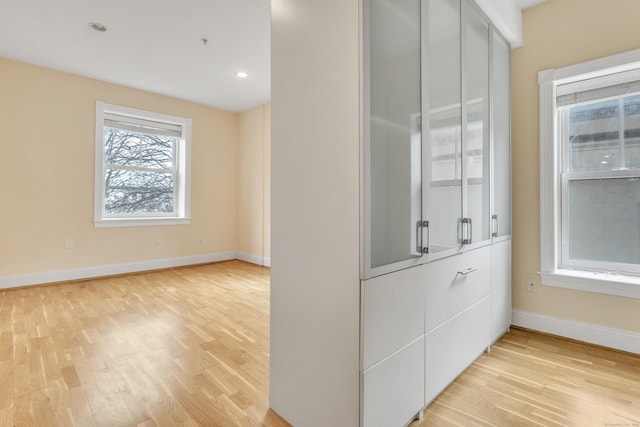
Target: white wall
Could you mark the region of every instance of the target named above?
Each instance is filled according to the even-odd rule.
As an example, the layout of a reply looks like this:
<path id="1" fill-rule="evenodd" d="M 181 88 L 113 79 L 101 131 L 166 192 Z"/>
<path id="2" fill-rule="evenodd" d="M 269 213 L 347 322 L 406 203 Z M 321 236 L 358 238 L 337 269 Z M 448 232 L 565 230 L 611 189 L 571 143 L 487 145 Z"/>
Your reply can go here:
<path id="1" fill-rule="evenodd" d="M 237 249 L 236 222 L 238 114 L 224 111 L 176 99 L 5 59 L 0 57 L 0 186 L 0 287 L 29 284 L 29 280 L 62 280 L 75 277 L 48 274 L 63 270 L 78 274 L 94 274 L 96 266 L 137 264 L 151 268 L 164 266 L 158 260 L 174 259 L 211 261 L 214 254 L 223 256 Z M 95 125 L 95 106 L 97 101 L 183 117 L 192 118 L 191 221 L 189 225 L 95 229 L 93 221 Z M 64 240 L 73 239 L 73 248 L 65 249 Z M 108 270 L 95 273 L 123 272 Z"/>
<path id="2" fill-rule="evenodd" d="M 5 185 L 0 186 L 0 288 L 4 288 L 224 260 L 238 257 L 259 264 L 268 264 L 270 244 L 270 179 L 270 105 L 260 106 L 241 114 L 224 111 L 180 100 L 6 59 L 0 58 L 0 178 Z M 97 100 L 128 107 L 192 118 L 191 225 L 134 227 L 96 229 L 93 224 L 95 124 L 95 104 Z M 73 240 L 72 248 L 65 249 L 65 239 Z"/>
<path id="3" fill-rule="evenodd" d="M 270 406 L 296 427 L 353 427 L 359 424 L 359 214 L 360 153 L 359 50 L 359 0 L 282 0 L 272 3 L 272 229 Z"/>
<path id="4" fill-rule="evenodd" d="M 237 229 L 238 240 L 237 249 L 239 258 L 259 265 L 270 265 L 270 177 L 270 105 L 266 104 L 251 109 L 239 114 L 238 163 L 238 172 L 237 176 L 238 190 L 237 198 L 238 202 L 237 210 L 238 214 Z"/>

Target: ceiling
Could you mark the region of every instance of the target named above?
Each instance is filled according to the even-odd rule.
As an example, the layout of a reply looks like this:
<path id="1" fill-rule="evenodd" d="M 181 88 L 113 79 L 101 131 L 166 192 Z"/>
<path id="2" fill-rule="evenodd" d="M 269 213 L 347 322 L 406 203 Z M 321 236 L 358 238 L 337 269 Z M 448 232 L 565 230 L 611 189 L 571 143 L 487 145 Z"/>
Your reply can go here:
<path id="1" fill-rule="evenodd" d="M 0 0 L 0 56 L 207 105 L 231 111 L 243 111 L 270 100 L 270 0 L 263 0 Z M 88 24 L 93 22 L 102 23 L 109 31 L 102 33 L 91 29 Z M 246 71 L 250 76 L 241 80 L 234 75 L 236 71 Z"/>
<path id="2" fill-rule="evenodd" d="M 0 0 L 0 56 L 194 102 L 230 111 L 242 111 L 270 101 L 270 0 Z M 532 6 L 544 0 L 513 0 L 523 9 Z M 107 27 L 108 31 L 98 32 L 89 27 L 89 23 L 100 23 Z M 246 80 L 235 77 L 236 71 L 245 71 L 250 74 Z"/>

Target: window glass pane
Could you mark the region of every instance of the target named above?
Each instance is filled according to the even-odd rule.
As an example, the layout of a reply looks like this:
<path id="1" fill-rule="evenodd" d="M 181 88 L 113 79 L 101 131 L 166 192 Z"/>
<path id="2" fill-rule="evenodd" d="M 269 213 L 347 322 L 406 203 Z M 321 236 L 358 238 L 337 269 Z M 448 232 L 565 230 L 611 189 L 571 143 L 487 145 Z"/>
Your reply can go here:
<path id="1" fill-rule="evenodd" d="M 640 178 L 626 178 L 625 179 L 579 180 L 569 181 L 568 209 L 569 259 L 588 260 L 636 264 L 640 264 L 640 194 Z"/>
<path id="2" fill-rule="evenodd" d="M 164 173 L 117 169 L 106 169 L 105 174 L 105 203 L 104 210 L 106 214 L 141 213 L 171 213 L 174 209 L 174 179 L 172 173 Z"/>
<path id="3" fill-rule="evenodd" d="M 167 136 L 163 136 L 139 133 L 114 128 L 106 127 L 104 129 L 105 164 L 110 165 L 171 169 L 173 165 L 174 157 L 174 149 L 176 138 Z"/>
<path id="4" fill-rule="evenodd" d="M 573 107 L 568 110 L 568 131 L 567 135 L 568 145 L 567 150 L 569 171 L 590 171 L 620 169 L 623 165 L 619 136 L 620 126 L 619 101 L 614 100 L 599 102 Z"/>
<path id="5" fill-rule="evenodd" d="M 625 168 L 631 169 L 640 168 L 640 95 L 626 97 L 624 100 L 624 136 L 625 140 L 624 149 Z"/>

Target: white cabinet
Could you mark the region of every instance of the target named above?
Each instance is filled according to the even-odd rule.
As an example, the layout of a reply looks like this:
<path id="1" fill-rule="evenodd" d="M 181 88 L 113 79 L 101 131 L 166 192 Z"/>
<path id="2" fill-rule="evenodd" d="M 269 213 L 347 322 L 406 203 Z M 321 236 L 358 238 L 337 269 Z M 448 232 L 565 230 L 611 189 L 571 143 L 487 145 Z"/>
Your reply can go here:
<path id="1" fill-rule="evenodd" d="M 490 294 L 491 290 L 491 246 L 487 246 L 458 255 L 431 262 L 424 266 L 425 300 L 425 318 L 424 331 L 427 332 L 433 329 Z"/>
<path id="2" fill-rule="evenodd" d="M 453 255 L 509 238 L 511 232 L 510 187 L 510 165 L 509 46 L 472 0 L 364 0 L 363 133 L 364 140 L 363 231 L 363 277 L 367 279 Z"/>
<path id="3" fill-rule="evenodd" d="M 493 107 L 491 100 L 491 24 L 471 2 L 456 0 L 430 0 L 425 3 L 426 10 L 425 27 L 426 41 L 423 56 L 424 79 L 423 92 L 423 139 L 425 146 L 423 150 L 424 220 L 428 222 L 428 238 L 422 244 L 430 249 L 427 259 L 431 260 L 455 254 L 461 251 L 489 243 L 491 239 L 491 141 L 493 134 L 490 120 Z"/>
<path id="4" fill-rule="evenodd" d="M 509 46 L 472 0 L 364 0 L 363 43 L 364 120 L 363 265 L 361 329 L 362 425 L 404 425 L 416 414 L 416 407 L 398 402 L 395 396 L 408 396 L 397 387 L 415 388 L 415 377 L 424 374 L 424 390 L 416 392 L 426 406 L 509 327 L 511 319 L 510 260 L 510 163 Z M 417 363 L 420 354 L 412 350 L 418 339 L 425 345 L 421 363 Z"/>
<path id="5" fill-rule="evenodd" d="M 362 340 L 362 369 L 365 370 L 424 335 L 425 289 L 422 271 L 414 268 L 402 270 L 395 273 L 374 278 L 363 283 L 362 290 L 362 328 L 361 332 Z"/>
<path id="6" fill-rule="evenodd" d="M 426 352 L 426 359 L 425 382 L 426 386 L 425 399 L 425 405 L 430 403 L 443 390 L 487 348 L 490 336 L 490 328 L 491 310 L 489 296 L 477 303 L 426 334 L 425 340 Z"/>
<path id="7" fill-rule="evenodd" d="M 401 426 L 405 425 L 421 411 L 424 406 L 424 393 L 425 387 L 424 366 L 425 339 L 422 335 L 420 338 L 401 350 L 362 373 L 362 408 L 361 425 L 368 427 L 380 427 Z"/>
<path id="8" fill-rule="evenodd" d="M 492 37 L 492 65 L 491 72 L 492 78 L 491 82 L 492 88 L 492 118 L 491 122 L 492 136 L 492 160 L 491 177 L 493 191 L 492 196 L 492 236 L 494 241 L 510 237 L 511 233 L 511 154 L 510 129 L 510 46 L 495 30 Z"/>
<path id="9" fill-rule="evenodd" d="M 405 425 L 419 412 L 415 406 L 395 403 L 398 395 L 406 397 L 398 388 L 403 386 L 408 390 L 416 390 L 416 376 L 423 375 L 424 388 L 415 392 L 415 397 L 422 398 L 423 406 L 427 405 L 486 349 L 509 328 L 511 321 L 510 252 L 511 240 L 499 242 L 421 265 L 362 281 L 361 374 L 365 385 L 362 390 L 363 426 L 368 426 L 367 421 L 382 419 L 389 423 L 371 425 Z M 422 356 L 413 348 L 419 340 L 425 346 Z M 398 362 L 409 359 L 411 363 Z"/>
<path id="10" fill-rule="evenodd" d="M 365 269 L 365 279 L 419 264 L 424 262 L 421 250 L 421 230 L 417 225 L 422 218 L 422 169 L 420 156 L 423 145 L 420 126 L 421 96 L 421 0 L 367 0 L 364 7 L 365 45 L 363 80 L 368 89 L 363 92 L 364 116 L 364 137 L 366 141 L 364 149 L 365 199 L 368 207 L 364 210 L 365 228 L 364 233 Z"/>
<path id="11" fill-rule="evenodd" d="M 509 46 L 472 0 L 281 0 L 272 4 L 272 177 L 272 262 L 271 276 L 270 407 L 295 426 L 404 426 L 510 325 L 510 237 Z"/>
<path id="12" fill-rule="evenodd" d="M 491 342 L 493 343 L 509 329 L 512 319 L 512 314 L 511 303 L 512 299 L 511 286 L 511 240 L 504 240 L 491 246 L 492 254 L 492 260 L 491 264 L 492 270 L 491 293 L 492 320 L 491 329 Z"/>

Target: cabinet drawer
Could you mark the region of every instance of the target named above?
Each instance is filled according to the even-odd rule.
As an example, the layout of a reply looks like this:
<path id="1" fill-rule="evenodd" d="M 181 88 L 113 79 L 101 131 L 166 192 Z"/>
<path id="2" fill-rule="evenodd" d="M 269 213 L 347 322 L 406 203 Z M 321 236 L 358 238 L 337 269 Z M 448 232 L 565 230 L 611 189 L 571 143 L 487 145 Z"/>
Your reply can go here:
<path id="1" fill-rule="evenodd" d="M 424 356 L 424 336 L 409 346 L 362 374 L 362 409 L 363 413 L 361 418 L 363 427 L 377 427 L 402 426 L 408 424 L 424 406 L 424 371 L 425 367 Z"/>
<path id="2" fill-rule="evenodd" d="M 362 357 L 363 371 L 424 335 L 424 288 L 418 268 L 412 268 L 367 280 L 362 282 L 362 324 L 363 353 Z"/>
<path id="3" fill-rule="evenodd" d="M 489 296 L 478 303 L 427 334 L 425 338 L 425 381 L 426 387 L 425 404 L 429 403 L 461 373 L 490 345 L 490 321 L 491 317 L 490 298 Z"/>
<path id="4" fill-rule="evenodd" d="M 512 306 L 511 285 L 508 284 L 493 292 L 491 296 L 491 313 L 492 317 L 491 334 L 491 341 L 494 342 L 506 332 L 510 326 L 512 321 Z"/>
<path id="5" fill-rule="evenodd" d="M 486 246 L 468 252 L 439 260 L 426 264 L 424 269 L 425 279 L 425 332 L 429 331 L 471 306 L 490 294 L 491 288 L 491 246 Z M 476 270 L 465 275 L 459 274 L 470 269 Z"/>
<path id="6" fill-rule="evenodd" d="M 503 287 L 511 282 L 511 240 L 506 240 L 501 242 L 496 243 L 491 246 L 492 250 L 491 262 L 492 266 L 492 290 L 494 291 Z"/>

